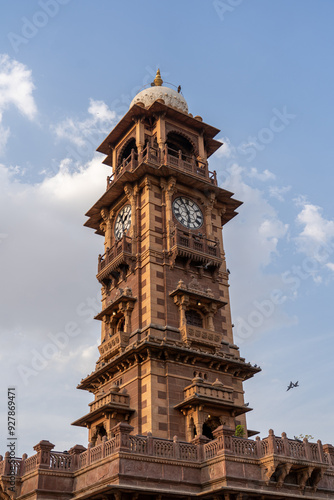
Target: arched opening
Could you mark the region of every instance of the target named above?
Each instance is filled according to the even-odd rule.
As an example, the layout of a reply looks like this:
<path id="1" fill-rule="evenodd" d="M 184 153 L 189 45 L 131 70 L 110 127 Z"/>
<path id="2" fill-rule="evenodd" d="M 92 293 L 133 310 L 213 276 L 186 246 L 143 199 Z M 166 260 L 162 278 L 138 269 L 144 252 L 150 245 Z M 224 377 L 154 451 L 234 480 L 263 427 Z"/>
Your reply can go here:
<path id="1" fill-rule="evenodd" d="M 220 424 L 219 419 L 214 417 L 209 417 L 204 423 L 202 429 L 202 434 L 211 440 L 213 440 L 214 439 L 213 432 Z"/>
<path id="2" fill-rule="evenodd" d="M 123 315 L 118 321 L 116 327 L 116 332 L 124 332 L 125 330 L 125 319 Z"/>
<path id="3" fill-rule="evenodd" d="M 123 161 L 124 159 L 126 165 L 127 164 L 131 161 L 131 154 L 133 149 L 135 154 L 137 154 L 137 151 L 136 140 L 133 138 L 129 140 L 129 141 L 124 148 L 121 153 L 118 160 L 118 168 L 122 167 Z"/>
<path id="4" fill-rule="evenodd" d="M 185 311 L 186 321 L 187 325 L 195 326 L 198 327 L 203 328 L 203 319 L 201 315 L 197 310 L 194 309 L 190 309 Z"/>
<path id="5" fill-rule="evenodd" d="M 175 132 L 170 132 L 167 136 L 167 151 L 170 156 L 179 157 L 179 150 L 182 154 L 182 161 L 190 161 L 194 156 L 194 148 L 190 141 L 185 137 Z"/>
<path id="6" fill-rule="evenodd" d="M 102 438 L 105 436 L 107 436 L 107 432 L 103 424 L 101 424 L 96 427 L 96 431 L 92 439 L 93 443 L 94 446 L 102 442 Z"/>

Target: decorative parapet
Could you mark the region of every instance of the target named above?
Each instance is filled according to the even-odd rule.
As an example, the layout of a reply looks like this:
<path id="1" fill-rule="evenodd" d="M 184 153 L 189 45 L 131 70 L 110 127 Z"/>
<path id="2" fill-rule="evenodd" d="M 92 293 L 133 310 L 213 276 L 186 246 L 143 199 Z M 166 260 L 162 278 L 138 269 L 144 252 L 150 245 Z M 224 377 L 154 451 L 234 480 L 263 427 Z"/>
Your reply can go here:
<path id="1" fill-rule="evenodd" d="M 133 172 L 143 164 L 147 164 L 156 168 L 167 166 L 190 174 L 215 186 L 217 186 L 217 176 L 215 171 L 212 172 L 208 170 L 208 162 L 200 160 L 193 156 L 184 155 L 181 151 L 176 151 L 166 146 L 162 152 L 159 148 L 154 148 L 148 145 L 147 145 L 138 155 L 133 149 L 128 157 L 129 158 L 124 158 L 113 175 L 107 177 L 107 190 L 122 176 L 127 172 Z"/>
<path id="2" fill-rule="evenodd" d="M 129 266 L 133 271 L 136 258 L 133 254 L 132 247 L 132 239 L 124 234 L 123 237 L 114 244 L 111 248 L 107 248 L 107 251 L 103 255 L 99 255 L 98 260 L 98 271 L 97 278 L 101 283 L 105 279 L 122 264 Z"/>
<path id="3" fill-rule="evenodd" d="M 187 386 L 184 391 L 185 400 L 190 399 L 196 398 L 201 399 L 211 399 L 215 402 L 229 402 L 233 403 L 233 389 L 225 386 L 221 383 L 216 381 L 212 384 L 204 383 L 202 379 L 198 377 L 195 377 L 191 385 Z"/>
<path id="4" fill-rule="evenodd" d="M 199 435 L 192 443 L 179 441 L 177 437 L 172 440 L 155 438 L 149 432 L 147 436 L 135 436 L 131 434 L 134 428 L 122 421 L 111 430 L 115 436 L 108 440 L 105 436 L 99 445 L 92 447 L 91 443 L 86 451 L 84 447 L 76 445 L 67 453 L 51 452 L 53 445 L 47 441 L 43 441 L 36 445 L 37 454 L 28 458 L 24 455 L 22 459 L 15 459 L 17 479 L 22 479 L 33 471 L 40 470 L 52 470 L 54 474 L 75 473 L 95 464 L 104 463 L 105 459 L 121 452 L 126 453 L 127 459 L 131 460 L 131 455 L 140 455 L 143 461 L 145 456 L 158 458 L 168 462 L 172 465 L 181 461 L 193 466 L 197 464 L 203 466 L 212 466 L 219 460 L 228 461 L 234 457 L 238 457 L 238 462 L 248 463 L 261 468 L 263 472 L 263 488 L 271 485 L 275 487 L 282 487 L 288 484 L 297 484 L 302 489 L 309 486 L 314 492 L 321 483 L 334 492 L 333 484 L 327 481 L 334 473 L 333 447 L 329 445 L 322 446 L 320 440 L 316 443 L 300 442 L 288 439 L 284 433 L 278 438 L 271 430 L 268 437 L 262 440 L 258 437 L 254 440 L 234 436 L 232 430 L 223 426 L 217 428 L 214 432 L 215 439 L 210 441 Z M 1 481 L 5 484 L 9 479 L 8 456 L 0 461 Z M 328 471 L 325 483 L 320 481 Z M 292 483 L 285 483 L 288 476 L 292 479 Z"/>
<path id="5" fill-rule="evenodd" d="M 112 357 L 121 352 L 128 346 L 129 342 L 129 333 L 123 332 L 117 332 L 111 337 L 106 341 L 104 342 L 98 347 L 100 355 L 106 360 L 111 357 Z"/>
<path id="6" fill-rule="evenodd" d="M 180 330 L 182 336 L 182 340 L 190 347 L 194 344 L 198 344 L 207 345 L 214 347 L 215 351 L 220 350 L 222 337 L 222 334 L 217 332 L 202 328 L 188 325 L 184 325 Z"/>
<path id="7" fill-rule="evenodd" d="M 171 236 L 170 246 L 171 252 L 170 260 L 172 268 L 177 256 L 188 258 L 199 264 L 206 266 L 205 269 L 217 270 L 221 265 L 223 261 L 220 250 L 219 241 L 208 239 L 203 236 L 195 235 L 186 231 L 176 228 Z"/>
<path id="8" fill-rule="evenodd" d="M 112 392 L 100 397 L 93 402 L 89 404 L 90 408 L 90 412 L 94 412 L 94 411 L 107 405 L 117 406 L 124 406 L 125 408 L 129 408 L 130 399 L 129 395 L 117 392 Z"/>

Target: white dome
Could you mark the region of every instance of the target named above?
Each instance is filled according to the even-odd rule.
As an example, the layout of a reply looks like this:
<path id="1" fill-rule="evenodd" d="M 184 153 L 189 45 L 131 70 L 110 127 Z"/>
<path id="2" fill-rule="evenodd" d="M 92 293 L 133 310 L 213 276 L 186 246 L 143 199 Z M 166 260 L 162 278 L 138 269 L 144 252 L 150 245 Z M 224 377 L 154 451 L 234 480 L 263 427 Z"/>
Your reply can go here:
<path id="1" fill-rule="evenodd" d="M 139 103 L 143 103 L 145 107 L 149 107 L 152 104 L 159 99 L 162 99 L 166 105 L 179 110 L 185 113 L 188 113 L 188 106 L 186 101 L 182 95 L 176 91 L 168 87 L 163 86 L 153 86 L 143 90 L 138 93 L 131 102 L 130 108 L 135 104 Z"/>

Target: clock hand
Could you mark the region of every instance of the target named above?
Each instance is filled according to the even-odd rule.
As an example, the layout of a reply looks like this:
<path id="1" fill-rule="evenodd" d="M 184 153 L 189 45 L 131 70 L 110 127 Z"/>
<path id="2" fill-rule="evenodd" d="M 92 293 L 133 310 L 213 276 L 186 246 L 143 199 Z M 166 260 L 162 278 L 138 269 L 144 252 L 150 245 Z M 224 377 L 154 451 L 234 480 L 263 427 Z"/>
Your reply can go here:
<path id="1" fill-rule="evenodd" d="M 186 207 L 188 215 L 188 224 L 190 224 L 190 215 L 191 217 L 189 206 L 188 208 L 189 201 L 186 202 Z"/>

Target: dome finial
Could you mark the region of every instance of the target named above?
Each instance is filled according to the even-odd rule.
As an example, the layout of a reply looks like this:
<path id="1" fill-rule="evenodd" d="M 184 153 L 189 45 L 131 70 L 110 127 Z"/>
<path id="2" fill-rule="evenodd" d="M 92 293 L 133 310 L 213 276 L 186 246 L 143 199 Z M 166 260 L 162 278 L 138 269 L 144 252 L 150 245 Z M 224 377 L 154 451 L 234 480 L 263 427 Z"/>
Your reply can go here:
<path id="1" fill-rule="evenodd" d="M 161 69 L 158 69 L 154 81 L 155 86 L 162 86 L 163 81 L 161 77 L 160 70 Z"/>

